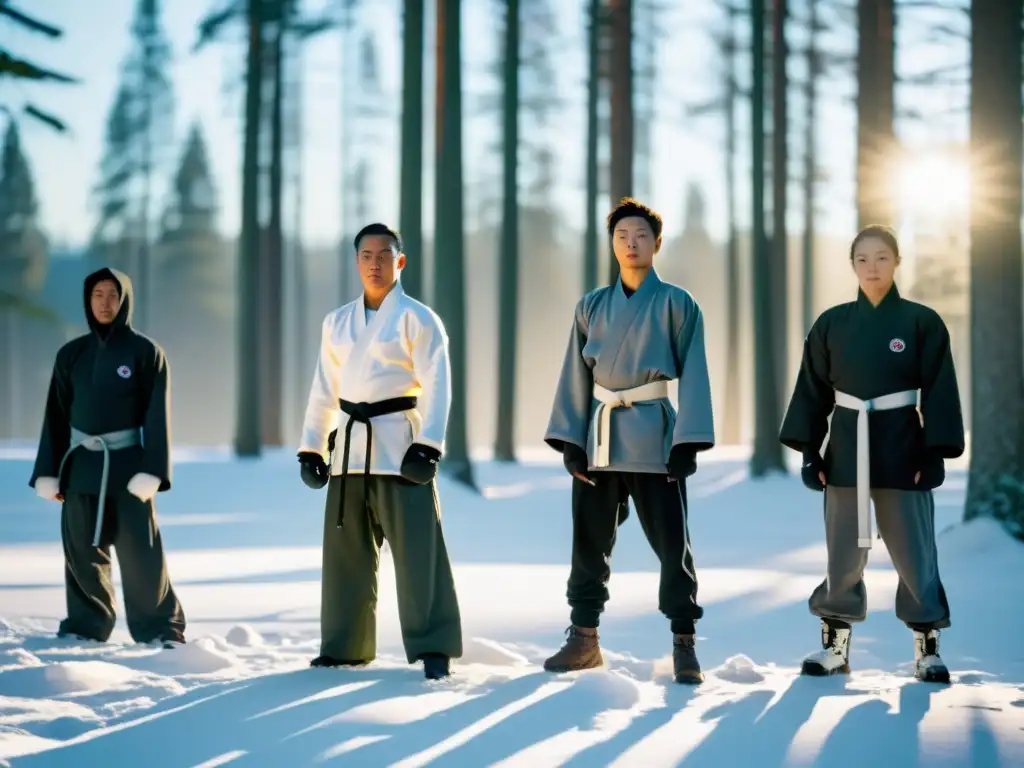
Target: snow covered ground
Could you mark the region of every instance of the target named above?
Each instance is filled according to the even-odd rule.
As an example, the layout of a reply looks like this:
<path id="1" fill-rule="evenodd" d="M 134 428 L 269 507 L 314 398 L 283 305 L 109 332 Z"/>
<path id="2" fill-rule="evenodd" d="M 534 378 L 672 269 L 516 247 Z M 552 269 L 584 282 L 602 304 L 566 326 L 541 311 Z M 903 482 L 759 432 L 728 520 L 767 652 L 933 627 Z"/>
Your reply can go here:
<path id="1" fill-rule="evenodd" d="M 987 521 L 959 525 L 965 475 L 956 469 L 937 495 L 942 573 L 954 614 L 942 651 L 955 679 L 950 687 L 919 684 L 911 678 L 912 638 L 892 613 L 896 579 L 881 541 L 873 551 L 867 578 L 871 615 L 853 634 L 850 679 L 822 680 L 797 676 L 801 656 L 818 646 L 820 631 L 805 602 L 824 569 L 820 497 L 803 490 L 796 477 L 750 481 L 741 455 L 726 450 L 704 463 L 690 487 L 692 533 L 706 618 L 698 627 L 698 650 L 708 681 L 696 690 L 671 683 L 669 627 L 656 609 L 657 567 L 633 515 L 623 528 L 613 561 L 612 596 L 601 632 L 608 669 L 553 677 L 538 664 L 560 644 L 568 621 L 564 597 L 570 541 L 569 480 L 549 456 L 515 467 L 484 462 L 477 466 L 482 498 L 443 481 L 442 502 L 464 620 L 466 651 L 452 680 L 429 684 L 401 655 L 391 564 L 386 557 L 380 588 L 380 658 L 366 670 L 309 670 L 318 645 L 319 547 L 323 496 L 301 486 L 291 452 L 252 462 L 233 461 L 225 452 L 179 452 L 174 491 L 157 499 L 173 579 L 189 619 L 189 645 L 169 651 L 133 645 L 122 623 L 108 645 L 56 640 L 53 633 L 64 611 L 58 505 L 38 501 L 26 484 L 32 447 L 9 446 L 0 455 L 0 763 L 16 766 L 299 766 L 329 762 L 357 766 L 690 766 L 967 766 L 1024 765 L 1024 548 Z"/>

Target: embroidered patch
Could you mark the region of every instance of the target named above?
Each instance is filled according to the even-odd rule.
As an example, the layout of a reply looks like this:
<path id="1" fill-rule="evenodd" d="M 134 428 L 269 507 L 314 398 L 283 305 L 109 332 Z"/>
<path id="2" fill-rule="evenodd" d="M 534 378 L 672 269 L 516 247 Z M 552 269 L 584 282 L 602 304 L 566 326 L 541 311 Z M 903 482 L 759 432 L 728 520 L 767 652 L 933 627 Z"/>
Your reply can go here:
<path id="1" fill-rule="evenodd" d="M 889 342 L 889 347 L 890 351 L 894 352 L 899 353 L 905 350 L 906 346 L 905 342 L 899 338 L 894 338 Z"/>
<path id="2" fill-rule="evenodd" d="M 131 376 L 132 372 L 130 368 L 126 365 L 122 365 L 117 369 L 117 373 L 122 379 L 127 379 Z"/>

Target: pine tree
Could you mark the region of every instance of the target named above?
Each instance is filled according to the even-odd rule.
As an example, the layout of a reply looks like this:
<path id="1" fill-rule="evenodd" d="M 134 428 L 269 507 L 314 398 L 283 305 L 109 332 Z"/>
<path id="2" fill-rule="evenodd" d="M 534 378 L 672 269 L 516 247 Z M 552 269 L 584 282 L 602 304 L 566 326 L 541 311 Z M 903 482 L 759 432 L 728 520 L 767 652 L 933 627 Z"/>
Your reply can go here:
<path id="1" fill-rule="evenodd" d="M 94 254 L 109 257 L 111 250 L 129 254 L 125 266 L 131 274 L 138 298 L 136 316 L 139 326 L 145 327 L 150 285 L 150 252 L 152 205 L 157 178 L 165 159 L 163 149 L 172 147 L 174 112 L 173 89 L 170 76 L 171 48 L 161 24 L 161 10 L 159 0 L 138 0 L 131 29 L 132 47 L 122 68 L 121 81 L 108 118 L 105 156 L 100 169 L 101 180 L 97 190 L 99 218 L 93 241 Z"/>
<path id="2" fill-rule="evenodd" d="M 38 204 L 32 172 L 22 148 L 18 123 L 12 119 L 8 124 L 0 154 L 0 289 L 11 295 L 23 297 L 38 290 L 45 275 L 46 263 L 46 245 L 37 226 Z"/>
<path id="3" fill-rule="evenodd" d="M 179 166 L 172 183 L 170 199 L 162 220 L 162 240 L 173 240 L 211 233 L 215 231 L 219 206 L 218 197 L 209 164 L 207 148 L 200 124 L 195 121 L 191 126 Z"/>
<path id="4" fill-rule="evenodd" d="M 23 408 L 21 395 L 25 390 L 27 380 L 25 363 L 30 362 L 28 354 L 33 342 L 26 339 L 26 327 L 22 322 L 23 315 L 38 314 L 38 303 L 35 299 L 45 275 L 47 245 L 37 226 L 38 205 L 30 166 L 22 150 L 18 122 L 10 119 L 0 152 L 0 349 L 4 350 L 0 362 L 0 438 L 23 437 L 19 422 Z"/>

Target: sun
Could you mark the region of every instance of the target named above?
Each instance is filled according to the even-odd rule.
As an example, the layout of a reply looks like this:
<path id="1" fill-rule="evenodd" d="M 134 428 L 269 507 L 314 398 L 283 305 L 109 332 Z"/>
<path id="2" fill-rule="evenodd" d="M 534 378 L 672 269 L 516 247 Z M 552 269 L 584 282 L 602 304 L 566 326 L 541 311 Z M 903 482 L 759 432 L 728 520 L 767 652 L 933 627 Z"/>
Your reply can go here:
<path id="1" fill-rule="evenodd" d="M 966 156 L 956 152 L 929 151 L 907 153 L 899 164 L 894 182 L 897 202 L 903 215 L 918 219 L 953 219 L 965 218 L 968 214 L 970 203 L 970 169 Z"/>

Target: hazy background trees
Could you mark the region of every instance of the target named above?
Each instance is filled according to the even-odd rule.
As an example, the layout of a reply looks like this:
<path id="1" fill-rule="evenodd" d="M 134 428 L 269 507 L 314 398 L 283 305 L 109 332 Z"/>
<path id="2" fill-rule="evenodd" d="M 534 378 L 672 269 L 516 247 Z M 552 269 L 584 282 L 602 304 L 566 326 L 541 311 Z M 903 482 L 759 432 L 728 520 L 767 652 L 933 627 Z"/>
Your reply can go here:
<path id="1" fill-rule="evenodd" d="M 174 427 L 179 444 L 230 444 L 242 456 L 295 444 L 324 313 L 359 294 L 350 238 L 368 220 L 399 224 L 409 260 L 404 287 L 439 311 L 451 333 L 456 396 L 446 469 L 472 486 L 474 456 L 526 461 L 538 454 L 574 306 L 581 294 L 616 277 L 602 220 L 615 198 L 631 193 L 651 202 L 667 219 L 660 274 L 690 290 L 704 308 L 719 440 L 749 450 L 754 476 L 786 471 L 790 461 L 776 437 L 809 323 L 826 307 L 851 298 L 855 287 L 845 253 L 857 225 L 879 221 L 897 226 L 902 238 L 901 292 L 936 308 L 948 323 L 973 447 L 967 515 L 993 515 L 1024 528 L 1024 321 L 1021 317 L 1021 12 L 1018 4 L 987 0 L 696 0 L 688 4 L 651 0 L 387 0 L 212 0 L 187 9 L 150 0 L 118 0 L 117 65 L 101 73 L 111 87 L 90 111 L 64 112 L 44 84 L 76 79 L 32 62 L 61 59 L 57 27 L 0 15 L 0 23 L 24 30 L 0 54 L 0 77 L 38 81 L 4 109 L 0 194 L 0 278 L 4 374 L 0 378 L 0 438 L 31 441 L 37 432 L 42 392 L 56 346 L 82 328 L 81 278 L 98 263 L 126 269 L 138 286 L 140 327 L 169 349 L 175 378 Z M 78 124 L 94 126 L 91 177 L 88 236 L 68 237 L 51 205 L 66 192 L 42 148 L 56 128 L 71 143 Z M 181 109 L 206 75 L 190 61 L 220 72 L 220 111 Z M 30 54 L 28 41 L 55 40 Z"/>

